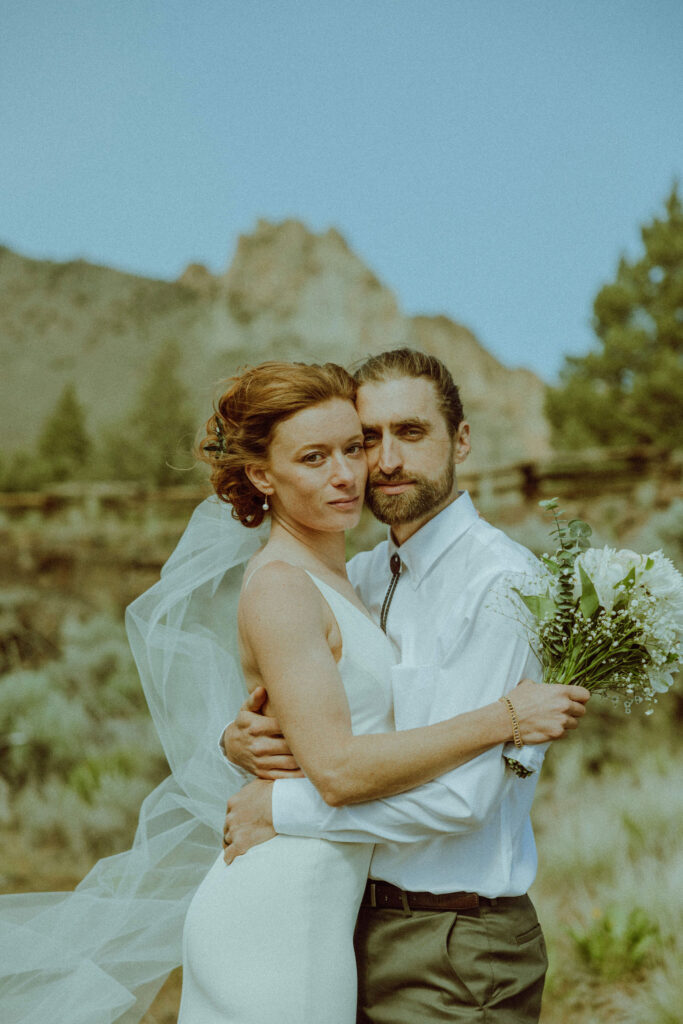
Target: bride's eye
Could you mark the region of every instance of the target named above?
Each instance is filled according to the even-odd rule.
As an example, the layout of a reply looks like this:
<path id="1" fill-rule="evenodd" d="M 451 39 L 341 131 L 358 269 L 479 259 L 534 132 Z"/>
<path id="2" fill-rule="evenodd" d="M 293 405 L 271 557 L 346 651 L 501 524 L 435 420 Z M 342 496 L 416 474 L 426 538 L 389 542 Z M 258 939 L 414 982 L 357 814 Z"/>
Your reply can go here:
<path id="1" fill-rule="evenodd" d="M 348 454 L 353 455 L 359 454 L 364 451 L 364 445 L 360 442 L 356 442 L 348 447 L 347 452 Z"/>
<path id="2" fill-rule="evenodd" d="M 305 455 L 302 460 L 305 464 L 314 465 L 318 465 L 324 458 L 323 453 L 319 452 L 312 452 Z"/>

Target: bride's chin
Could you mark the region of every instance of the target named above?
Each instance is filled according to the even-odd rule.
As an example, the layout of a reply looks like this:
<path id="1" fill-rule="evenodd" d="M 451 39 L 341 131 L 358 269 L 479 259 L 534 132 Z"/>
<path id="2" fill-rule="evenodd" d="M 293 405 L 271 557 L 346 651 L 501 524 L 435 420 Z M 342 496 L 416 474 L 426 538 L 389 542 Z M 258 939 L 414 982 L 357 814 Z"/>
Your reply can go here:
<path id="1" fill-rule="evenodd" d="M 273 515 L 273 521 L 278 521 L 284 526 L 294 531 L 343 534 L 347 531 L 356 527 L 361 520 L 362 505 L 357 509 L 349 510 L 343 512 L 331 509 L 320 515 L 313 517 L 298 515 L 288 515 L 281 510 L 278 514 Z"/>
<path id="2" fill-rule="evenodd" d="M 311 524 L 314 529 L 318 529 L 324 532 L 334 532 L 343 533 L 356 527 L 360 521 L 362 509 L 362 505 L 357 509 L 343 511 L 337 510 L 331 511 L 327 514 L 315 525 Z"/>

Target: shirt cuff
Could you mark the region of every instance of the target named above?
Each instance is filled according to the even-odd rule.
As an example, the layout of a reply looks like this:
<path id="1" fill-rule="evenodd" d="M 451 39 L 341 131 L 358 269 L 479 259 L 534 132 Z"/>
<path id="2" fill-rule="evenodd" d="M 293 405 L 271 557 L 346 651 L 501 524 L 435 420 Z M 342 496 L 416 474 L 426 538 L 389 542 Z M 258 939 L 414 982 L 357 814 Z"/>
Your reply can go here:
<path id="1" fill-rule="evenodd" d="M 315 835 L 323 829 L 325 817 L 331 810 L 308 779 L 294 779 L 290 780 L 276 780 L 273 785 L 272 796 L 272 817 L 273 827 L 278 834 L 298 836 L 308 836 Z"/>
<path id="2" fill-rule="evenodd" d="M 550 741 L 542 744 L 525 745 L 518 749 L 513 743 L 506 743 L 503 748 L 503 757 L 509 767 L 515 772 L 515 766 L 521 766 L 522 772 L 516 771 L 521 777 L 538 772 L 542 766 L 546 751 L 550 745 Z"/>

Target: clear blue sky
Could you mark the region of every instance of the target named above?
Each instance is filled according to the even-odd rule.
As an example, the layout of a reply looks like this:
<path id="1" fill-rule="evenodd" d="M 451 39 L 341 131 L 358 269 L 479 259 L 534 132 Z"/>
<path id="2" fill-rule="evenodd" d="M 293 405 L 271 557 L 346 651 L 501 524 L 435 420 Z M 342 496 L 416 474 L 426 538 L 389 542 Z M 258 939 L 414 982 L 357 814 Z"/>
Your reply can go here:
<path id="1" fill-rule="evenodd" d="M 316 231 L 334 225 L 395 294 L 405 312 L 445 313 L 471 327 L 490 350 L 509 365 L 527 365 L 551 380 L 566 353 L 585 351 L 590 342 L 591 301 L 598 287 L 613 274 L 621 251 L 638 252 L 638 225 L 657 213 L 683 163 L 683 4 L 678 0 L 194 0 L 3 0 L 0 35 L 0 241 L 28 255 L 58 259 L 83 258 L 153 276 L 175 279 L 190 260 L 222 272 L 232 258 L 239 233 L 252 231 L 258 218 L 298 217 Z"/>

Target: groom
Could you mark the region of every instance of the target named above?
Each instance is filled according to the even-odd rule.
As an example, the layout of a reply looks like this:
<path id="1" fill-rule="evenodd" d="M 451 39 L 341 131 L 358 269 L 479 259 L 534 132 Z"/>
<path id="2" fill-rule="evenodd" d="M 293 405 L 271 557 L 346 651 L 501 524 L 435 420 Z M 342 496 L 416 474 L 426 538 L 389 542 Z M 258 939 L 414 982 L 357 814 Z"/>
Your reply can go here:
<path id="1" fill-rule="evenodd" d="M 225 825 L 230 857 L 278 833 L 376 844 L 355 938 L 359 978 L 359 1024 L 411 1024 L 433 1021 L 485 1021 L 495 1024 L 524 1024 L 538 1020 L 547 961 L 542 932 L 527 892 L 536 872 L 536 854 L 529 816 L 537 775 L 522 780 L 506 768 L 499 746 L 432 782 L 395 797 L 351 806 L 329 807 L 304 777 L 253 782 L 230 801 Z M 397 730 L 426 725 L 497 700 L 524 676 L 540 677 L 523 628 L 493 608 L 497 587 L 529 570 L 529 554 L 479 517 L 467 495 L 456 490 L 455 467 L 468 456 L 471 440 L 456 387 L 447 368 L 436 358 L 403 348 L 370 358 L 357 372 L 359 409 L 370 468 L 366 499 L 375 516 L 392 527 L 388 540 L 349 562 L 348 575 L 366 606 L 394 644 L 399 657 L 392 679 Z M 251 699 L 223 736 L 228 759 L 255 773 L 277 778 L 295 766 L 274 720 L 255 714 L 258 699 Z"/>

